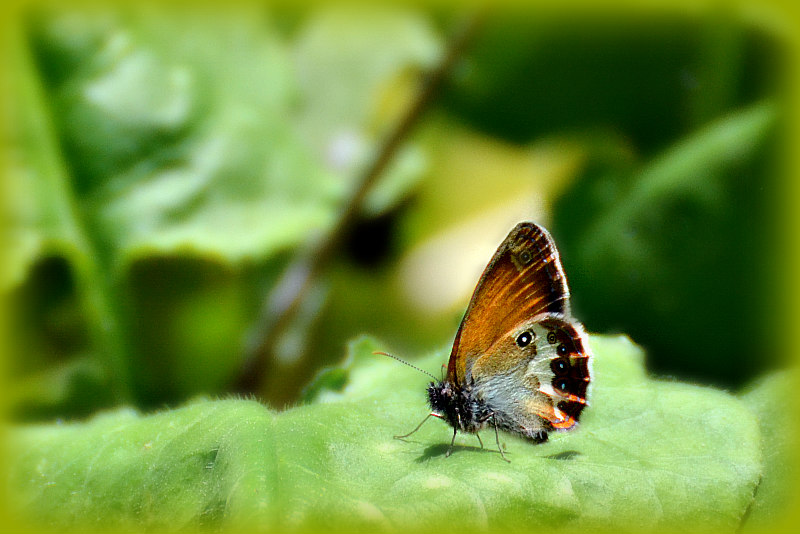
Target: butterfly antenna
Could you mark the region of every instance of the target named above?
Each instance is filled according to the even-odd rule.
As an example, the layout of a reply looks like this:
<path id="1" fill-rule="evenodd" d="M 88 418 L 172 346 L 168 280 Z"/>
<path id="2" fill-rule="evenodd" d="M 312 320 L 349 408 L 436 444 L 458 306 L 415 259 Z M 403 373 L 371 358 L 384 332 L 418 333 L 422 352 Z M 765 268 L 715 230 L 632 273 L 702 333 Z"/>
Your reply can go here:
<path id="1" fill-rule="evenodd" d="M 380 351 L 374 351 L 373 354 L 387 356 L 396 360 L 429 376 L 435 380 L 437 380 L 435 376 L 428 372 L 420 368 L 413 365 L 406 361 L 388 353 Z"/>

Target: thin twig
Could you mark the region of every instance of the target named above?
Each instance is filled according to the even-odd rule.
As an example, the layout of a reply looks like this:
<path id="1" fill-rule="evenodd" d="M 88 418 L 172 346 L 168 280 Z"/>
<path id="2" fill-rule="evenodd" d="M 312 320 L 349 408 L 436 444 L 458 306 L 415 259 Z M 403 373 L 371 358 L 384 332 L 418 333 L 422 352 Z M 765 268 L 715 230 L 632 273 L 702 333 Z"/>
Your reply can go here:
<path id="1" fill-rule="evenodd" d="M 251 344 L 246 349 L 246 362 L 232 389 L 240 393 L 258 395 L 265 380 L 276 343 L 292 321 L 313 284 L 338 248 L 362 210 L 364 200 L 436 94 L 445 78 L 451 73 L 454 65 L 485 20 L 486 10 L 482 9 L 477 13 L 471 16 L 460 33 L 451 43 L 438 65 L 425 79 L 416 98 L 376 152 L 376 156 L 365 169 L 357 186 L 344 204 L 344 209 L 330 232 L 321 239 L 314 240 L 287 268 L 267 298 Z"/>

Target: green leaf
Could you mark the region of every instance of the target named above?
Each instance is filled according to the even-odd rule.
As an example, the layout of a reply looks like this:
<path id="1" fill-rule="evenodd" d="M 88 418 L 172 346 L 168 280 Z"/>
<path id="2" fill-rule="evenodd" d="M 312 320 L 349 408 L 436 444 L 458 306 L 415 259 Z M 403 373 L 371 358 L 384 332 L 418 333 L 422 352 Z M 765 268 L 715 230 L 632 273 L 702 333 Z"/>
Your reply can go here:
<path id="1" fill-rule="evenodd" d="M 270 439 L 272 415 L 266 408 L 252 401 L 201 401 L 175 411 L 144 417 L 133 411 L 121 410 L 97 416 L 85 424 L 40 426 L 26 429 L 14 438 L 14 446 L 19 453 L 25 451 L 21 460 L 28 465 L 15 473 L 16 495 L 38 521 L 56 526 L 88 526 L 108 523 L 153 529 L 178 528 L 188 525 L 212 525 L 226 517 L 236 519 L 243 501 L 247 501 L 244 512 L 257 512 L 269 493 L 264 489 L 275 485 L 274 441 Z M 59 452 L 52 448 L 56 443 L 62 448 Z"/>
<path id="2" fill-rule="evenodd" d="M 263 9 L 242 6 L 226 10 L 144 9 L 113 10 L 99 14 L 57 14 L 44 17 L 34 33 L 47 86 L 55 101 L 54 114 L 74 173 L 73 186 L 92 234 L 115 266 L 138 256 L 186 250 L 214 255 L 231 262 L 266 257 L 304 240 L 309 230 L 324 228 L 331 223 L 341 191 L 333 177 L 322 169 L 293 128 L 289 114 L 296 93 L 287 51 Z M 76 60 L 82 67 L 61 78 L 49 72 L 48 65 L 61 65 Z M 73 52 L 73 43 L 92 35 L 94 45 Z"/>
<path id="3" fill-rule="evenodd" d="M 386 5 L 332 5 L 316 10 L 311 14 L 293 44 L 293 57 L 297 74 L 301 105 L 298 117 L 298 127 L 316 153 L 321 154 L 327 169 L 338 174 L 350 186 L 369 163 L 387 132 L 387 126 L 393 125 L 407 109 L 419 86 L 422 70 L 431 68 L 442 52 L 438 36 L 425 16 L 418 11 Z M 389 209 L 415 186 L 424 171 L 425 159 L 419 147 L 412 143 L 400 150 L 375 188 L 370 191 L 365 200 L 365 211 L 373 215 Z"/>
<path id="4" fill-rule="evenodd" d="M 350 18 L 339 8 L 301 11 L 295 32 L 282 32 L 271 13 L 287 14 L 253 5 L 211 7 L 131 6 L 90 9 L 51 6 L 35 9 L 9 24 L 10 102 L 9 165 L 2 178 L 0 242 L 7 253 L 0 268 L 0 292 L 12 294 L 15 377 L 26 386 L 11 402 L 16 417 L 82 416 L 117 402 L 146 407 L 186 400 L 198 392 L 213 393 L 223 390 L 241 364 L 243 341 L 258 316 L 261 302 L 294 249 L 331 227 L 354 180 L 386 131 L 406 105 L 410 89 L 440 52 L 437 35 L 424 14 L 411 10 L 375 8 Z M 420 177 L 425 161 L 418 147 L 408 147 L 369 196 L 363 211 L 374 214 L 392 208 Z M 364 142 L 355 164 L 338 166 L 327 157 L 352 135 Z M 306 353 L 297 368 L 317 369 L 319 351 Z M 86 382 L 106 395 L 76 396 Z M 286 380 L 289 394 L 295 393 L 296 381 Z"/>
<path id="5" fill-rule="evenodd" d="M 65 333 L 68 338 L 87 338 L 83 342 L 94 346 L 93 357 L 97 380 L 90 380 L 90 391 L 102 386 L 107 392 L 94 398 L 94 402 L 102 405 L 112 400 L 130 400 L 130 387 L 120 335 L 118 318 L 115 313 L 109 283 L 90 234 L 82 224 L 78 206 L 70 184 L 67 166 L 59 153 L 56 127 L 47 110 L 48 99 L 35 70 L 35 62 L 27 45 L 24 27 L 10 23 L 11 32 L 7 36 L 9 63 L 16 75 L 11 77 L 9 96 L 14 103 L 9 123 L 9 164 L 0 178 L 3 195 L 1 210 L 5 222 L 0 230 L 0 240 L 6 253 L 0 272 L 0 295 L 9 296 L 16 313 L 12 314 L 11 340 L 12 350 L 24 347 L 23 365 L 42 361 L 84 357 L 82 345 L 76 348 L 62 342 Z M 82 378 L 67 370 L 63 382 L 77 384 Z M 74 397 L 59 400 L 62 406 L 86 401 Z M 76 369 L 83 366 L 63 366 L 57 363 L 61 369 Z M 44 389 L 50 389 L 52 381 L 45 380 Z"/>
<path id="6" fill-rule="evenodd" d="M 39 381 L 39 390 L 64 391 L 62 398 L 39 398 L 27 394 L 14 406 L 15 414 L 81 415 L 116 401 L 148 405 L 183 399 L 199 390 L 218 391 L 239 363 L 243 334 L 257 313 L 258 299 L 286 257 L 280 255 L 332 223 L 344 190 L 318 162 L 295 130 L 289 113 L 296 95 L 286 49 L 262 8 L 240 6 L 218 10 L 130 7 L 90 10 L 49 8 L 11 24 L 12 76 L 11 167 L 3 176 L 3 189 L 9 191 L 9 224 L 3 226 L 3 243 L 9 253 L 0 274 L 0 290 L 13 292 L 15 360 L 40 364 L 14 373 L 26 382 Z M 69 397 L 85 379 L 94 380 L 93 389 L 111 392 L 101 396 Z M 213 334 L 213 343 L 202 343 L 199 366 L 193 344 L 198 332 Z M 87 357 L 94 361 L 94 374 L 77 374 L 75 362 Z M 167 254 L 186 260 L 171 272 L 158 261 Z M 244 271 L 246 262 L 261 262 L 257 278 Z M 187 276 L 200 271 L 191 292 L 185 289 Z M 51 368 L 63 369 L 55 389 Z M 200 381 L 186 368 L 206 371 Z M 220 304 L 230 313 L 218 321 Z M 73 346 L 63 342 L 64 337 L 80 340 Z M 212 305 L 218 318 L 208 321 Z M 50 283 L 54 269 L 60 284 Z"/>
<path id="7" fill-rule="evenodd" d="M 630 530 L 734 531 L 742 520 L 762 471 L 758 426 L 747 406 L 732 395 L 711 388 L 648 378 L 642 367 L 643 353 L 625 337 L 591 337 L 595 356 L 592 401 L 577 431 L 553 434 L 550 441 L 539 446 L 503 432 L 499 437 L 512 463 L 503 462 L 494 447 L 491 429 L 484 431 L 485 450 L 472 435 L 459 435 L 452 456 L 446 456 L 452 429 L 433 419 L 404 442 L 391 437 L 409 431 L 427 414 L 424 389 L 429 378 L 371 351 L 384 347 L 368 337 L 352 343 L 344 383 L 323 379 L 317 388 L 316 402 L 277 413 L 249 400 L 198 401 L 178 410 L 146 416 L 124 411 L 101 415 L 85 423 L 17 428 L 10 435 L 12 495 L 24 514 L 56 527 L 116 525 L 147 530 L 178 530 L 203 526 L 228 527 L 251 525 L 266 531 L 344 530 L 419 531 L 522 531 Z M 441 350 L 413 363 L 435 373 L 447 356 Z"/>
<path id="8" fill-rule="evenodd" d="M 797 491 L 798 469 L 796 452 L 798 440 L 795 404 L 786 401 L 794 398 L 800 381 L 797 371 L 782 371 L 773 373 L 756 381 L 741 394 L 740 399 L 755 413 L 761 432 L 761 445 L 763 453 L 763 473 L 747 518 L 745 532 L 762 531 L 765 527 L 787 517 L 787 511 L 792 510 L 791 503 L 792 491 Z"/>

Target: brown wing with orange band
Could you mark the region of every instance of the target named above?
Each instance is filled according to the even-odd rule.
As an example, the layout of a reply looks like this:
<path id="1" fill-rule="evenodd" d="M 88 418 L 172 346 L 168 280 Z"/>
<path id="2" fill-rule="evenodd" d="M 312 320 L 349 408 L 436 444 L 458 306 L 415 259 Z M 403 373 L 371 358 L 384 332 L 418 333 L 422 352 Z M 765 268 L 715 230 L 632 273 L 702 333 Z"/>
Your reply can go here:
<path id="1" fill-rule="evenodd" d="M 486 352 L 494 342 L 522 321 L 545 312 L 569 316 L 569 291 L 555 244 L 547 231 L 533 223 L 519 223 L 507 236 L 484 271 L 473 294 L 455 339 L 449 360 L 447 378 L 453 384 L 463 384 L 467 368 L 477 358 Z"/>

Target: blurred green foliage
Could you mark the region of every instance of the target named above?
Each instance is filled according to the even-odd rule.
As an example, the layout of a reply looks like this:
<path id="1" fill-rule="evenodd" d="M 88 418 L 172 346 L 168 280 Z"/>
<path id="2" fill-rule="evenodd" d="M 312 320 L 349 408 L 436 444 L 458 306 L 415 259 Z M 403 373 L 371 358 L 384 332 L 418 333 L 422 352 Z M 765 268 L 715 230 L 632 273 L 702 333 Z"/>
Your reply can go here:
<path id="1" fill-rule="evenodd" d="M 691 16 L 681 13 L 665 13 L 658 17 L 647 14 L 622 13 L 612 9 L 597 8 L 578 13 L 568 9 L 533 14 L 523 8 L 499 13 L 478 39 L 471 57 L 470 68 L 457 78 L 444 101 L 451 110 L 494 135 L 524 143 L 556 131 L 583 132 L 595 130 L 621 135 L 642 155 L 650 157 L 708 121 L 773 93 L 781 73 L 781 61 L 786 59 L 777 38 L 755 23 L 721 9 Z"/>
<path id="2" fill-rule="evenodd" d="M 12 168 L 11 227 L 6 235 L 12 247 L 2 286 L 12 292 L 12 309 L 28 310 L 14 319 L 15 354 L 27 353 L 17 412 L 28 416 L 81 415 L 108 403 L 123 401 L 143 406 L 180 401 L 196 392 L 222 392 L 240 366 L 247 332 L 258 316 L 258 308 L 291 251 L 311 235 L 329 228 L 355 175 L 382 129 L 374 124 L 380 89 L 406 69 L 424 66 L 438 53 L 437 40 L 418 15 L 377 11 L 378 18 L 363 15 L 342 28 L 343 13 L 311 13 L 289 41 L 260 7 L 202 10 L 144 7 L 83 12 L 68 9 L 30 14 L 13 37 L 14 92 L 13 151 L 18 168 Z M 419 177 L 419 156 L 410 147 L 368 199 L 371 213 L 381 213 Z M 340 65 L 331 65 L 329 40 L 350 48 L 339 50 Z M 95 381 L 94 388 L 77 387 L 90 375 Z M 350 45 L 335 36 L 337 32 L 356 39 Z M 373 47 L 388 36 L 392 37 L 383 50 Z M 53 395 L 55 381 L 63 383 L 60 396 Z M 314 371 L 314 357 L 303 368 Z"/>
<path id="3" fill-rule="evenodd" d="M 612 168 L 595 166 L 560 198 L 555 208 L 555 231 L 571 278 L 576 304 L 588 322 L 604 331 L 623 330 L 648 347 L 652 369 L 726 386 L 739 384 L 770 366 L 787 362 L 780 350 L 780 331 L 772 314 L 779 294 L 771 264 L 775 259 L 775 221 L 769 211 L 770 178 L 762 175 L 774 159 L 769 145 L 777 118 L 775 107 L 761 103 L 723 117 L 684 139 L 647 164 Z M 590 221 L 573 215 L 576 206 L 593 215 Z"/>
<path id="4" fill-rule="evenodd" d="M 542 509 L 572 525 L 604 524 L 607 512 L 669 526 L 696 520 L 731 530 L 741 523 L 759 476 L 763 477 L 751 511 L 752 522 L 774 518 L 785 501 L 785 458 L 793 421 L 775 418 L 769 407 L 790 391 L 789 374 L 766 375 L 789 362 L 781 347 L 780 229 L 774 207 L 782 192 L 787 59 L 785 37 L 753 5 L 751 11 L 703 7 L 686 13 L 500 9 L 491 13 L 429 109 L 360 208 L 360 218 L 280 339 L 261 392 L 269 410 L 246 401 L 205 401 L 150 417 L 119 410 L 74 426 L 41 425 L 13 431 L 24 457 L 16 473 L 22 506 L 56 522 L 98 513 L 125 522 L 145 517 L 150 527 L 234 522 L 272 514 L 263 494 L 278 475 L 298 480 L 278 497 L 298 514 L 297 524 L 318 519 L 297 497 L 324 479 L 309 507 L 359 482 L 357 467 L 367 449 L 386 472 L 384 490 L 422 454 L 399 492 L 412 503 L 434 497 L 438 505 L 420 519 L 459 517 L 479 506 L 493 526 L 512 508 L 538 524 Z M 361 173 L 403 114 L 463 21 L 462 14 L 437 8 L 360 6 L 146 6 L 23 8 L 5 36 L 7 164 L 2 179 L 0 289 L 9 309 L 8 406 L 15 422 L 72 420 L 120 405 L 140 410 L 180 405 L 197 395 L 225 395 L 259 329 L 262 303 L 298 250 L 332 229 Z M 591 332 L 623 332 L 646 348 L 646 367 L 655 373 L 731 389 L 762 380 L 738 398 L 707 387 L 645 379 L 638 352 L 597 336 L 598 372 L 621 380 L 598 384 L 586 431 L 535 449 L 510 437 L 513 461 L 534 473 L 509 479 L 530 491 L 544 477 L 556 492 L 525 491 L 504 504 L 491 501 L 486 469 L 500 469 L 465 447 L 439 467 L 441 425 L 429 424 L 418 436 L 437 444 L 412 454 L 415 444 L 386 441 L 422 412 L 422 384 L 377 361 L 353 363 L 323 372 L 324 380 L 308 384 L 319 371 L 340 361 L 346 342 L 364 331 L 380 337 L 392 351 L 409 359 L 451 340 L 478 275 L 509 228 L 524 218 L 550 227 L 561 251 L 577 315 Z M 404 514 L 358 485 L 347 513 L 378 526 Z M 56 487 L 29 477 L 42 463 L 76 460 L 57 475 Z M 706 470 L 709 478 L 691 482 L 692 507 L 675 496 L 673 473 L 695 476 Z M 424 487 L 433 461 L 459 491 Z M 120 457 L 93 457 L 94 449 L 113 434 Z M 138 484 L 165 498 L 163 506 L 126 486 Z M 175 439 L 161 443 L 147 436 L 161 426 Z M 435 372 L 445 356 L 439 352 L 422 363 Z M 226 450 L 226 471 L 206 455 Z M 273 412 L 314 398 L 316 405 Z M 625 469 L 645 478 L 628 486 Z M 556 461 L 566 449 L 580 454 Z"/>
<path id="5" fill-rule="evenodd" d="M 328 7 L 290 13 L 253 6 L 224 9 L 149 8 L 31 10 L 11 36 L 12 102 L 8 251 L 2 282 L 13 308 L 13 411 L 21 417 L 78 416 L 121 401 L 144 407 L 179 402 L 195 393 L 222 393 L 239 370 L 263 300 L 298 246 L 331 227 L 359 173 L 413 98 L 423 70 L 433 67 L 458 19 L 413 9 Z M 303 314 L 281 340 L 263 395 L 277 406 L 293 401 L 316 368 L 337 360 L 345 340 L 362 331 L 377 332 L 408 354 L 450 339 L 480 267 L 491 254 L 423 258 L 411 272 L 415 253 L 452 229 L 473 224 L 476 244 L 490 226 L 498 237 L 521 217 L 549 221 L 561 249 L 578 312 L 590 330 L 629 332 L 648 347 L 654 370 L 732 387 L 778 363 L 766 311 L 779 295 L 768 282 L 775 249 L 769 204 L 777 194 L 775 124 L 780 111 L 778 44 L 764 29 L 728 16 L 623 17 L 499 12 L 487 19 L 434 108 L 397 156 L 362 208 L 363 218 L 306 303 Z M 414 284 L 438 269 L 466 281 L 433 312 L 414 302 Z M 491 211 L 508 212 L 490 225 L 479 222 Z M 521 198 L 527 208 L 505 208 Z"/>

